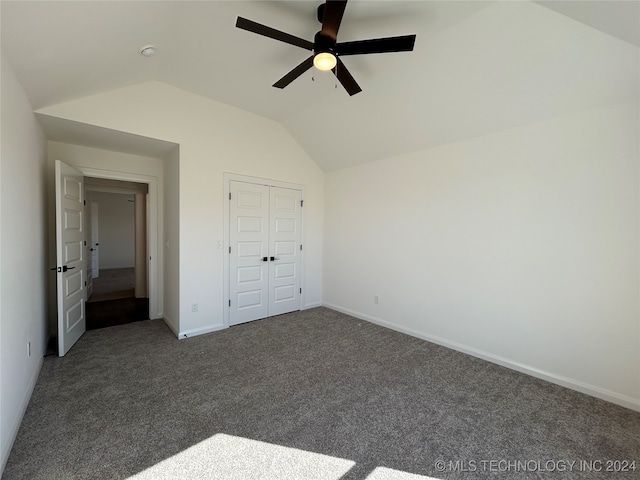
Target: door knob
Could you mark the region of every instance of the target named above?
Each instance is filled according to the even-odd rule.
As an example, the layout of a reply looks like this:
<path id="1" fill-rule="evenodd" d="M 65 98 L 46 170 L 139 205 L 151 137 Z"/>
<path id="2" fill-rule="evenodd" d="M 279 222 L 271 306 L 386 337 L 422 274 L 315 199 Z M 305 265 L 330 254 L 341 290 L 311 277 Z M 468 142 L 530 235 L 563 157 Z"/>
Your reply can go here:
<path id="1" fill-rule="evenodd" d="M 269 261 L 268 260 L 268 257 L 264 256 L 266 257 L 263 257 L 262 261 L 265 262 Z"/>
<path id="2" fill-rule="evenodd" d="M 279 260 L 278 258 L 272 256 L 271 258 L 270 256 L 270 260 L 272 261 Z"/>
<path id="3" fill-rule="evenodd" d="M 65 266 L 61 267 L 56 267 L 49 269 L 52 270 L 59 272 L 59 273 L 68 271 L 69 270 L 75 269 L 77 267 L 70 267 Z"/>

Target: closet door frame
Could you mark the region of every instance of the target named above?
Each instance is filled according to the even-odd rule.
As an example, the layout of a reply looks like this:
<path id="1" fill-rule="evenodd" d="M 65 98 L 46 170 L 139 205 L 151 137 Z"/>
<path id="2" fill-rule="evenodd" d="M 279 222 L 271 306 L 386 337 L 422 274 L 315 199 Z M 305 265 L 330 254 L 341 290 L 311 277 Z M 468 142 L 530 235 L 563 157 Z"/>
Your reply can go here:
<path id="1" fill-rule="evenodd" d="M 230 246 L 230 203 L 229 196 L 231 189 L 229 184 L 233 181 L 297 190 L 301 191 L 301 198 L 304 203 L 305 199 L 305 187 L 302 185 L 276 180 L 230 173 L 224 173 L 223 178 L 224 186 L 223 191 L 224 219 L 223 239 L 222 243 L 223 265 L 223 317 L 224 327 L 230 327 L 230 309 L 229 305 L 230 297 L 230 256 L 229 252 Z M 305 303 L 305 296 L 306 292 L 305 283 L 305 227 L 305 206 L 301 210 L 301 242 L 303 246 L 300 257 L 300 278 L 302 291 L 300 294 L 300 310 Z"/>

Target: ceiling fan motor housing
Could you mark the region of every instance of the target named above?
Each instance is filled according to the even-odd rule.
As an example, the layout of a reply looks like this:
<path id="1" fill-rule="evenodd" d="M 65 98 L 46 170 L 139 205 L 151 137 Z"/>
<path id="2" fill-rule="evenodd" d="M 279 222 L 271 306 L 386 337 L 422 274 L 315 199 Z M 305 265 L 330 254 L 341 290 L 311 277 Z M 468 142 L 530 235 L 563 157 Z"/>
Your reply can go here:
<path id="1" fill-rule="evenodd" d="M 316 54 L 324 52 L 329 52 L 335 55 L 335 51 L 336 41 L 329 36 L 323 35 L 321 31 L 320 31 L 315 34 L 314 41 L 314 53 Z"/>

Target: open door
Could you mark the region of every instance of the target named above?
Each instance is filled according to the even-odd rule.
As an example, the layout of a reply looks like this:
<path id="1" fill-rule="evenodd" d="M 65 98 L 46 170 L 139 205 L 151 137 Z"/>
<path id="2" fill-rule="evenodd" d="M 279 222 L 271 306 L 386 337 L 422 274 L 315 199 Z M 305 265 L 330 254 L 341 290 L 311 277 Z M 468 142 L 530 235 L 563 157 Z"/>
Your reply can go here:
<path id="1" fill-rule="evenodd" d="M 55 165 L 56 199 L 56 262 L 57 290 L 58 334 L 58 348 L 59 356 L 64 356 L 86 330 L 85 307 L 85 251 L 84 244 L 85 236 L 83 174 L 56 159 Z"/>
<path id="2" fill-rule="evenodd" d="M 86 239 L 84 242 L 85 250 L 89 249 L 89 253 L 85 252 L 88 260 L 85 262 L 86 266 L 86 277 L 85 302 L 87 302 L 93 293 L 93 276 L 92 272 L 91 249 L 92 214 L 90 206 L 86 204 L 86 200 L 87 196 L 85 191 L 84 199 L 84 203 Z"/>
<path id="3" fill-rule="evenodd" d="M 94 279 L 99 277 L 99 249 L 98 251 L 99 243 L 99 217 L 98 202 L 90 202 L 90 208 L 92 221 L 91 225 L 90 240 L 91 263 L 92 269 L 92 278 Z"/>

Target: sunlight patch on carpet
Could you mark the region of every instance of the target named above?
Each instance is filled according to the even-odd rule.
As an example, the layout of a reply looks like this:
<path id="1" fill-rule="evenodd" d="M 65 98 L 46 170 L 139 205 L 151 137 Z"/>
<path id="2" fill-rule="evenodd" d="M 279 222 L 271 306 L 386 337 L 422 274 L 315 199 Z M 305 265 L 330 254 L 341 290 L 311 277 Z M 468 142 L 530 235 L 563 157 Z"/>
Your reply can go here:
<path id="1" fill-rule="evenodd" d="M 254 479 L 311 480 L 338 480 L 354 466 L 355 462 L 348 460 L 225 434 L 217 434 L 129 478 L 133 480 L 149 480 L 187 478 L 200 478 L 234 480 Z"/>
<path id="2" fill-rule="evenodd" d="M 366 477 L 366 480 L 438 480 L 437 478 L 404 472 L 384 467 L 376 467 L 371 474 Z"/>

